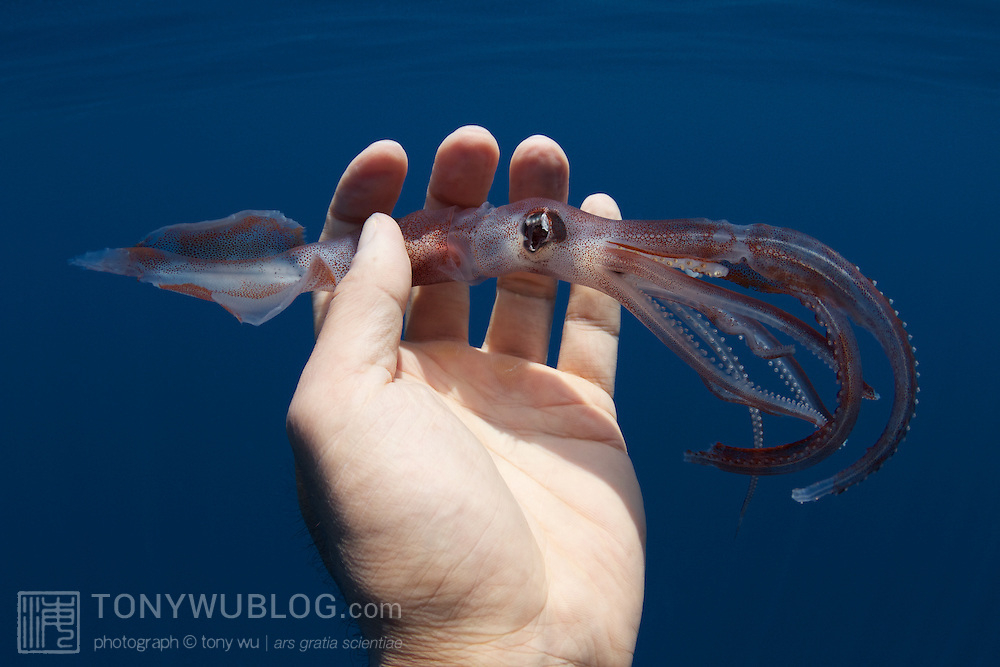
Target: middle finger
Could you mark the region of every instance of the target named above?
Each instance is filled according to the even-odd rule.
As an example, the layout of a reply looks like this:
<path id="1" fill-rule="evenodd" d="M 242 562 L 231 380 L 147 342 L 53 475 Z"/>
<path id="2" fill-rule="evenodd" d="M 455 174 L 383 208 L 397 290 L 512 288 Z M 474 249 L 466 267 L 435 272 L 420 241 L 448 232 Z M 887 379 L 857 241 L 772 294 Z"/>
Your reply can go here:
<path id="1" fill-rule="evenodd" d="M 550 277 L 527 273 L 514 273 L 498 278 L 496 299 L 483 348 L 489 351 L 512 355 L 534 362 L 546 363 L 558 281 Z M 532 197 L 543 197 L 564 202 L 568 199 L 569 164 L 566 155 L 556 142 L 546 136 L 536 135 L 524 140 L 517 148 L 511 158 L 509 200 L 513 202 Z"/>

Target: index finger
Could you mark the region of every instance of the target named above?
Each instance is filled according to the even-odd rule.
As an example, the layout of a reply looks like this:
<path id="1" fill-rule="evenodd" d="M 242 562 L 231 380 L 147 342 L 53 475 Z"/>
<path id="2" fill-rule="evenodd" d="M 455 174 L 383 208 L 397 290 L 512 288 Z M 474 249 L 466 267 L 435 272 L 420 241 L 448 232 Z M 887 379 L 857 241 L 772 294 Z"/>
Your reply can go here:
<path id="1" fill-rule="evenodd" d="M 324 228 L 320 236 L 322 241 L 353 231 L 375 212 L 390 214 L 401 192 L 407 169 L 406 153 L 396 141 L 382 140 L 370 145 L 351 161 L 340 179 L 329 207 Z M 312 293 L 315 336 L 318 335 L 328 311 L 332 292 L 317 291 Z"/>

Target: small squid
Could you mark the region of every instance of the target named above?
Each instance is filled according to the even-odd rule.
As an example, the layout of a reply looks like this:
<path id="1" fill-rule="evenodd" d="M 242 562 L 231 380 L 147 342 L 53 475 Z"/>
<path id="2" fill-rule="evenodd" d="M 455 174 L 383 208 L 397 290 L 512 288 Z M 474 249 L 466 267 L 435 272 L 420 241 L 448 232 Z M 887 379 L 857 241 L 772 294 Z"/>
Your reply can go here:
<path id="1" fill-rule="evenodd" d="M 685 453 L 688 461 L 753 476 L 788 473 L 806 468 L 836 452 L 854 428 L 863 399 L 879 397 L 863 378 L 853 323 L 869 331 L 879 342 L 893 372 L 893 396 L 887 424 L 879 437 L 854 464 L 826 479 L 793 491 L 792 498 L 802 503 L 844 491 L 877 470 L 894 453 L 906 433 L 917 402 L 917 365 L 908 333 L 888 299 L 856 267 L 826 245 L 800 232 L 759 224 L 743 226 L 704 219 L 649 221 L 603 219 L 557 201 L 535 198 L 500 207 L 416 211 L 399 220 L 410 258 L 414 285 L 459 281 L 472 282 L 523 270 L 602 290 L 619 301 L 693 369 L 717 397 L 748 406 L 754 418 L 755 448 L 716 444 L 704 451 Z M 133 247 L 90 252 L 71 261 L 84 268 L 130 276 L 159 287 L 219 303 L 241 321 L 259 325 L 280 313 L 302 292 L 333 289 L 348 271 L 361 229 L 327 241 L 305 244 L 302 227 L 276 211 L 244 211 L 220 220 L 164 226 Z M 776 333 L 795 342 L 833 368 L 839 386 L 833 411 L 826 408 L 795 356 L 796 345 L 781 342 Z M 722 334 L 740 337 L 754 355 L 768 361 L 790 387 L 786 395 L 765 390 L 751 379 Z M 815 430 L 801 440 L 777 446 L 760 447 L 759 411 L 808 421 Z M 814 313 L 818 328 L 748 293 L 792 295 Z M 741 286 L 740 292 L 725 288 L 720 282 Z"/>

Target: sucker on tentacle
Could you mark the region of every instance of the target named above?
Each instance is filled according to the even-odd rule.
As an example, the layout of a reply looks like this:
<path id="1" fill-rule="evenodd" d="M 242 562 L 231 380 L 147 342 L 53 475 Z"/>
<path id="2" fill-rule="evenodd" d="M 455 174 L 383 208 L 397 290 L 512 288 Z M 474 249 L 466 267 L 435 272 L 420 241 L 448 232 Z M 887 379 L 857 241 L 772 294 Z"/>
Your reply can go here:
<path id="1" fill-rule="evenodd" d="M 718 443 L 704 452 L 687 452 L 686 460 L 752 476 L 781 474 L 806 468 L 836 452 L 855 426 L 862 400 L 879 397 L 864 381 L 852 322 L 869 331 L 879 342 L 890 363 L 894 380 L 890 415 L 882 434 L 858 461 L 834 476 L 793 492 L 793 499 L 805 502 L 841 492 L 875 472 L 895 451 L 909 428 L 918 393 L 916 363 L 905 327 L 890 303 L 858 269 L 821 242 L 793 230 L 760 225 L 739 226 L 712 220 L 617 221 L 600 218 L 554 200 L 528 199 L 498 208 L 420 210 L 399 220 L 410 257 L 415 286 L 455 280 L 471 282 L 524 270 L 599 289 L 617 299 L 699 374 L 714 395 L 759 411 L 794 417 L 812 424 L 817 429 L 798 441 L 778 446 L 741 448 Z M 222 220 L 168 226 L 152 233 L 135 247 L 89 253 L 72 261 L 81 267 L 133 276 L 162 288 L 217 302 L 242 321 L 258 325 L 275 316 L 302 292 L 334 289 L 350 267 L 360 232 L 305 245 L 301 226 L 274 211 L 246 211 Z M 787 396 L 764 390 L 750 378 L 722 334 L 742 338 L 752 354 L 773 364 L 790 389 Z M 831 413 L 794 355 L 802 348 L 832 367 L 839 386 L 836 405 Z M 794 296 L 815 314 L 819 330 L 763 300 L 708 282 L 718 280 L 763 294 L 781 293 Z M 754 420 L 754 440 L 762 440 L 762 428 Z M 790 338 L 794 343 L 782 343 L 774 334 Z"/>

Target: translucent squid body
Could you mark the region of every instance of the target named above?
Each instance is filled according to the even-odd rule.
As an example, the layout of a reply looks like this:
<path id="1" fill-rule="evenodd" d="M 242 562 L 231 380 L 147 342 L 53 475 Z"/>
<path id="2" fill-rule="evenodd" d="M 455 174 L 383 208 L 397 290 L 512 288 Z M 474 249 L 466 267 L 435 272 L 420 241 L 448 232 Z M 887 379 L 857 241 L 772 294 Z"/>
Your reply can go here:
<path id="1" fill-rule="evenodd" d="M 857 462 L 831 477 L 792 492 L 794 500 L 805 502 L 841 492 L 875 472 L 894 452 L 905 435 L 917 401 L 917 365 L 908 334 L 890 303 L 856 267 L 821 242 L 796 231 L 757 224 L 742 226 L 712 220 L 617 221 L 600 218 L 554 200 L 528 199 L 505 206 L 415 212 L 399 220 L 411 260 L 415 286 L 456 280 L 470 282 L 523 270 L 598 289 L 617 299 L 693 369 L 717 397 L 749 406 L 754 417 L 756 447 L 741 448 L 717 443 L 705 451 L 685 453 L 688 461 L 755 476 L 788 473 L 808 467 L 836 452 L 854 429 L 862 399 L 879 397 L 862 379 L 859 349 L 851 322 L 868 330 L 877 339 L 889 361 L 894 380 L 892 404 L 884 431 Z M 132 276 L 157 286 L 219 303 L 241 321 L 259 325 L 278 314 L 303 292 L 334 289 L 349 267 L 361 231 L 318 243 L 304 244 L 302 226 L 274 211 L 245 211 L 221 220 L 168 226 L 153 232 L 135 247 L 91 252 L 72 261 L 85 268 Z M 839 385 L 834 411 L 828 411 L 794 355 L 796 345 L 780 342 L 777 333 L 809 351 L 833 368 Z M 754 355 L 770 362 L 789 388 L 786 396 L 756 385 L 723 338 L 725 333 L 743 339 Z M 799 418 L 815 428 L 806 438 L 778 446 L 763 447 L 758 411 Z M 814 313 L 818 328 L 746 292 L 791 294 Z M 736 292 L 717 283 L 722 280 L 746 288 Z"/>

